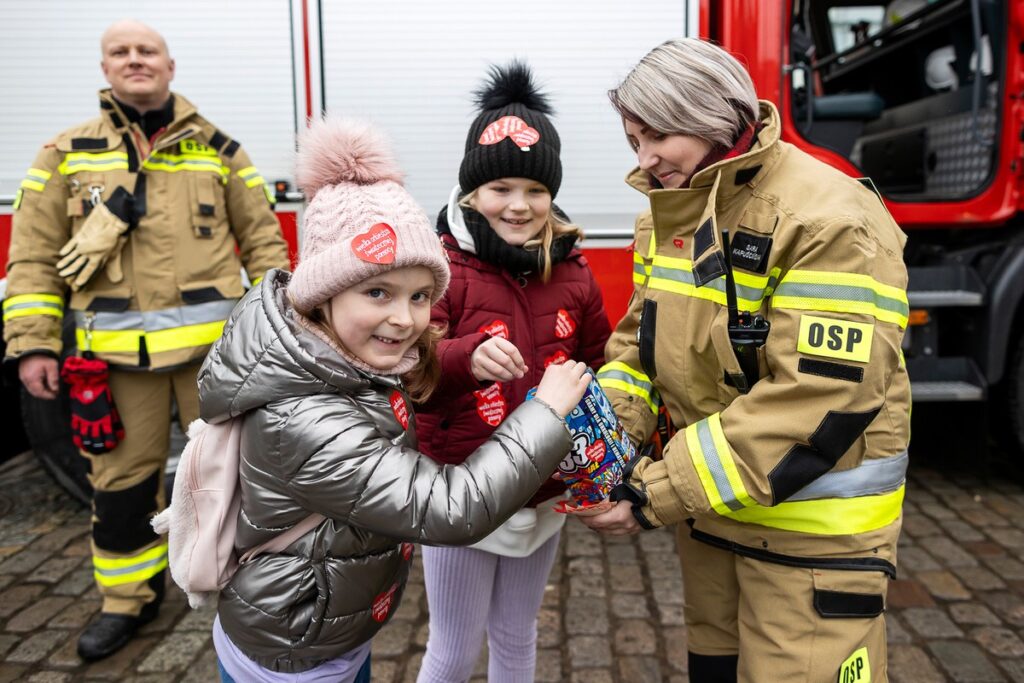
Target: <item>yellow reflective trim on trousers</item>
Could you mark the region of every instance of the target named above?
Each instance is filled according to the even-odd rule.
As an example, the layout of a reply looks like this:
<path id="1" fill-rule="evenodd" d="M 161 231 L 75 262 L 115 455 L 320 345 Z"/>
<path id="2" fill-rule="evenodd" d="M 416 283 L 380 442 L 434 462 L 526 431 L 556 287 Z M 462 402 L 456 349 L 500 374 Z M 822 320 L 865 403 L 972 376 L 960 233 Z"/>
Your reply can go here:
<path id="1" fill-rule="evenodd" d="M 867 315 L 881 321 L 896 324 L 902 328 L 906 328 L 909 312 L 909 307 L 906 292 L 902 289 L 881 283 L 868 275 L 852 273 L 838 273 L 794 270 L 787 273 L 778 286 L 772 301 L 773 308 L 784 308 Z"/>
<path id="2" fill-rule="evenodd" d="M 138 555 L 124 558 L 106 558 L 93 556 L 94 572 L 94 578 L 101 586 L 112 586 L 138 582 L 148 580 L 167 567 L 168 563 L 168 545 L 163 543 Z"/>
<path id="3" fill-rule="evenodd" d="M 140 347 L 139 342 L 140 336 L 145 338 L 147 351 L 152 354 L 209 345 L 215 342 L 221 336 L 226 321 L 211 322 L 148 332 L 142 329 L 116 330 L 93 330 L 90 349 L 95 353 L 137 353 Z M 85 330 L 80 328 L 75 331 L 79 348 L 85 348 Z"/>
<path id="4" fill-rule="evenodd" d="M 15 211 L 19 209 L 23 197 L 24 191 L 21 187 L 16 192 L 14 201 L 12 207 Z"/>
<path id="5" fill-rule="evenodd" d="M 128 157 L 127 152 L 115 151 L 97 153 L 81 152 L 69 152 L 58 167 L 58 172 L 62 175 L 70 175 L 82 171 L 128 170 Z"/>
<path id="6" fill-rule="evenodd" d="M 37 293 L 12 296 L 3 301 L 3 318 L 5 322 L 12 319 L 34 315 L 46 315 L 62 319 L 64 306 L 62 297 L 50 294 Z"/>
<path id="7" fill-rule="evenodd" d="M 890 525 L 900 516 L 906 485 L 902 485 L 896 490 L 885 494 L 848 498 L 834 498 L 802 501 L 784 502 L 772 507 L 757 506 L 730 512 L 725 516 L 739 522 L 755 524 L 787 531 L 829 536 L 852 535 L 869 532 Z"/>

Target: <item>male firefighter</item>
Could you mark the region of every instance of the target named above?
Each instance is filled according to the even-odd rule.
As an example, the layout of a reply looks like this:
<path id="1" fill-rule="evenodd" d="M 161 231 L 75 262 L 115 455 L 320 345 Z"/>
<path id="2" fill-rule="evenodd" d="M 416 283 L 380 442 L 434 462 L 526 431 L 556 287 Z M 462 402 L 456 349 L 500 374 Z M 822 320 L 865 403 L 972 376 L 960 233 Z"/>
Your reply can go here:
<path id="1" fill-rule="evenodd" d="M 110 87 L 99 92 L 99 116 L 58 135 L 43 146 L 16 194 L 6 296 L 3 307 L 8 362 L 17 364 L 20 380 L 34 397 L 53 400 L 59 393 L 61 373 L 69 386 L 75 442 L 90 461 L 93 488 L 92 547 L 94 574 L 103 602 L 101 614 L 80 634 L 78 654 L 89 661 L 106 657 L 121 648 L 141 625 L 155 618 L 164 594 L 167 542 L 150 528 L 150 518 L 166 505 L 163 483 L 172 400 L 184 426 L 198 417 L 197 371 L 243 290 L 242 266 L 253 282 L 272 267 L 288 267 L 287 251 L 272 208 L 273 196 L 240 144 L 202 117 L 191 103 L 168 89 L 176 68 L 162 35 L 138 21 L 124 20 L 111 25 L 101 37 L 102 71 Z M 74 318 L 78 350 L 59 368 L 65 307 Z"/>

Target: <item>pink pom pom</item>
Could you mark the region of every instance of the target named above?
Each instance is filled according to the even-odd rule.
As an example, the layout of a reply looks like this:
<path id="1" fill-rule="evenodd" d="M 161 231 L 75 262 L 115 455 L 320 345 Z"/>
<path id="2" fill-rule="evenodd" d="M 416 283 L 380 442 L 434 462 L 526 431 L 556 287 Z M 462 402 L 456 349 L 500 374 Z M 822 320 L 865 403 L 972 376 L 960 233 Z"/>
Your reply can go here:
<path id="1" fill-rule="evenodd" d="M 296 171 L 296 183 L 309 200 L 324 186 L 345 182 L 368 184 L 389 180 L 401 184 L 404 176 L 399 167 L 389 141 L 380 129 L 369 123 L 346 119 L 325 119 L 315 121 L 299 135 Z"/>

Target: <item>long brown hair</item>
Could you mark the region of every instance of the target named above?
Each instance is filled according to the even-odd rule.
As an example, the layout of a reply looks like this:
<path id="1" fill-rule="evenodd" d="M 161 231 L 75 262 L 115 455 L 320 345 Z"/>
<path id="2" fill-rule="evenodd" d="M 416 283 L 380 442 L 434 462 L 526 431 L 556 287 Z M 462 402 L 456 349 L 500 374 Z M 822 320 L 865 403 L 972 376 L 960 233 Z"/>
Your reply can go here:
<path id="1" fill-rule="evenodd" d="M 441 367 L 437 352 L 438 342 L 445 337 L 447 331 L 446 327 L 430 323 L 413 345 L 420 355 L 415 366 L 400 377 L 409 396 L 415 403 L 422 403 L 428 400 L 438 384 L 441 373 Z M 327 321 L 322 307 L 318 306 L 311 311 L 307 317 L 345 356 L 354 356 L 343 344 L 334 330 Z"/>

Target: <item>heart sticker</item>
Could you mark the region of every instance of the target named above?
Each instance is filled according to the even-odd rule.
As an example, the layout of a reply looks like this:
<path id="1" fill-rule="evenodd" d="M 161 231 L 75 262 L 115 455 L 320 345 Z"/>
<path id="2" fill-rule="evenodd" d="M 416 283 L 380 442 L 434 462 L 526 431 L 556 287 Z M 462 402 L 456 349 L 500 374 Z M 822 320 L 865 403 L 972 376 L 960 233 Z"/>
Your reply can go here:
<path id="1" fill-rule="evenodd" d="M 377 596 L 374 601 L 372 607 L 372 616 L 375 621 L 382 622 L 386 619 L 390 611 L 393 601 L 393 599 L 398 587 L 398 583 L 395 583 L 386 591 Z"/>
<path id="2" fill-rule="evenodd" d="M 564 339 L 572 336 L 576 329 L 576 323 L 565 309 L 558 309 L 555 327 L 555 333 L 558 338 Z"/>
<path id="3" fill-rule="evenodd" d="M 679 238 L 677 238 L 673 240 L 673 245 L 677 248 L 682 249 L 684 245 L 684 240 Z"/>
<path id="4" fill-rule="evenodd" d="M 408 429 L 409 415 L 407 405 L 405 399 L 399 391 L 394 390 L 389 398 L 389 402 L 396 418 L 401 425 L 403 429 Z"/>
<path id="5" fill-rule="evenodd" d="M 508 412 L 508 404 L 502 393 L 500 383 L 494 383 L 490 387 L 473 392 L 477 402 L 476 409 L 479 417 L 487 424 L 492 427 L 496 427 L 501 424 Z"/>
<path id="6" fill-rule="evenodd" d="M 507 324 L 498 318 L 490 323 L 479 328 L 478 327 L 478 332 L 485 333 L 492 337 L 499 337 L 506 340 L 510 340 L 510 330 Z"/>
<path id="7" fill-rule="evenodd" d="M 499 143 L 506 138 L 510 138 L 522 151 L 528 151 L 531 145 L 536 143 L 540 138 L 539 132 L 517 116 L 507 115 L 489 124 L 479 138 L 478 143 L 484 145 L 491 145 Z"/>
<path id="8" fill-rule="evenodd" d="M 544 361 L 544 367 L 546 368 L 552 364 L 558 364 L 566 362 L 569 358 L 565 351 L 559 350 L 547 357 Z"/>
<path id="9" fill-rule="evenodd" d="M 364 232 L 356 235 L 352 240 L 351 245 L 352 250 L 359 259 L 366 262 L 376 264 L 390 264 L 395 260 L 397 244 L 397 237 L 392 227 L 385 223 L 377 223 Z"/>

